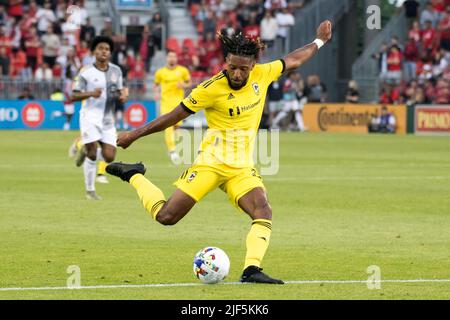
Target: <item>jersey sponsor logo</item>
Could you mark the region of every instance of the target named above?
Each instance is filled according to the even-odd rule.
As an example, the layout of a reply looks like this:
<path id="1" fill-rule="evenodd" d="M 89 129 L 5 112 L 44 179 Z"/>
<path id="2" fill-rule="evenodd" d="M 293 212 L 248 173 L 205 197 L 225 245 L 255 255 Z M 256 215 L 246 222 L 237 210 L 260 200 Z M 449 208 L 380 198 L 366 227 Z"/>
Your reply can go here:
<path id="1" fill-rule="evenodd" d="M 45 112 L 43 108 L 39 103 L 32 102 L 27 104 L 23 107 L 21 114 L 23 123 L 27 126 L 33 128 L 40 126 L 43 122 L 45 117 Z"/>
<path id="2" fill-rule="evenodd" d="M 260 94 L 259 87 L 258 83 L 254 82 L 253 84 L 252 82 L 252 86 L 254 91 L 256 95 L 259 95 Z"/>
<path id="3" fill-rule="evenodd" d="M 145 124 L 147 120 L 147 112 L 145 108 L 142 104 L 138 103 L 134 103 L 129 106 L 125 113 L 125 116 L 127 123 L 133 127 L 139 127 Z"/>

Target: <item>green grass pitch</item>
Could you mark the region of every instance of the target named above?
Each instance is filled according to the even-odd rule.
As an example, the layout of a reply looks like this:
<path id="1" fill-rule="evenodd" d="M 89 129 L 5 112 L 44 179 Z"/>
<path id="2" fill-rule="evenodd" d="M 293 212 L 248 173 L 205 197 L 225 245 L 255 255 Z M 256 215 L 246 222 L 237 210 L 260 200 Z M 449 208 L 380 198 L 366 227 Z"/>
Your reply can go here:
<path id="1" fill-rule="evenodd" d="M 67 158 L 67 149 L 78 132 L 18 131 L 0 131 L 0 299 L 329 299 L 450 299 L 450 282 L 382 282 L 380 290 L 369 290 L 366 283 L 320 283 L 327 280 L 368 280 L 367 267 L 373 265 L 380 266 L 381 280 L 450 279 L 450 139 L 446 137 L 380 136 L 282 133 L 280 149 L 280 170 L 277 176 L 265 178 L 274 215 L 272 239 L 263 267 L 268 274 L 288 281 L 315 280 L 320 282 L 280 286 L 242 285 L 213 285 L 127 288 L 122 285 L 197 283 L 191 270 L 194 253 L 206 246 L 219 246 L 227 252 L 231 261 L 231 272 L 226 282 L 234 282 L 239 279 L 245 253 L 245 240 L 251 221 L 233 208 L 220 190 L 211 193 L 177 226 L 165 227 L 157 224 L 146 214 L 132 188 L 114 177 L 110 177 L 110 185 L 96 185 L 103 202 L 85 201 L 82 171 Z M 166 153 L 162 134 L 141 139 L 127 151 L 119 150 L 117 159 L 124 161 L 143 161 L 150 167 L 146 175 L 169 196 L 173 188 L 172 183 L 185 168 L 171 166 Z M 119 287 L 104 289 L 54 290 L 33 291 L 29 290 L 7 291 L 3 288 L 64 287 L 69 276 L 67 269 L 71 264 L 81 267 L 81 286 L 117 285 Z"/>

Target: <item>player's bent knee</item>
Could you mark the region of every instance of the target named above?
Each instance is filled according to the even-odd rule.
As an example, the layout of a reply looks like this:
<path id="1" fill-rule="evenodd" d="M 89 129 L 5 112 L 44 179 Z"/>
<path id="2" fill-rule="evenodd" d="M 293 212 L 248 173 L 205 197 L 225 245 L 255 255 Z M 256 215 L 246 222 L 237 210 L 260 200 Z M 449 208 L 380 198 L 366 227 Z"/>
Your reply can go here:
<path id="1" fill-rule="evenodd" d="M 267 202 L 262 205 L 258 207 L 257 206 L 255 210 L 254 217 L 256 219 L 261 219 L 272 220 L 272 209 L 269 203 Z"/>
<path id="2" fill-rule="evenodd" d="M 115 157 L 116 156 L 112 155 L 108 154 L 109 155 L 103 155 L 105 162 L 110 163 L 114 161 Z"/>

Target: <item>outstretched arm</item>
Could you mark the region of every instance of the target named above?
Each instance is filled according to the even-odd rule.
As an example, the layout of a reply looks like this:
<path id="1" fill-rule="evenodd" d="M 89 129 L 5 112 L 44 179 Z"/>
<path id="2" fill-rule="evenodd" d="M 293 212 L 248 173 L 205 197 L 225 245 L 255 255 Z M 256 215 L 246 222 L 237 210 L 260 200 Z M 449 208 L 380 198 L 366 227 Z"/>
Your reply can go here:
<path id="1" fill-rule="evenodd" d="M 285 63 L 285 71 L 293 71 L 299 67 L 315 55 L 319 50 L 318 45 L 314 42 L 313 42 L 288 54 L 284 59 Z M 332 34 L 332 25 L 330 21 L 326 20 L 320 24 L 317 30 L 317 39 L 323 41 L 324 44 L 328 42 L 331 38 Z"/>
<path id="2" fill-rule="evenodd" d="M 180 105 L 171 112 L 167 114 L 162 115 L 153 121 L 143 127 L 134 130 L 129 132 L 124 132 L 120 134 L 117 140 L 117 145 L 125 149 L 129 147 L 133 142 L 142 137 L 158 132 L 162 131 L 169 127 L 173 126 L 184 119 L 191 115 L 182 105 Z"/>

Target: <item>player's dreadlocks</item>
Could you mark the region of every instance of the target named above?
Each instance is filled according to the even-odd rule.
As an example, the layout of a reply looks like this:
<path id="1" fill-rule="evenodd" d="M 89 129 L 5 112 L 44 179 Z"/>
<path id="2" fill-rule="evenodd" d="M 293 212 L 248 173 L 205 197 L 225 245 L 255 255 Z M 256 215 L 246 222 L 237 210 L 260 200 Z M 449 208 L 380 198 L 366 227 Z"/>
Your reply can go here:
<path id="1" fill-rule="evenodd" d="M 259 38 L 255 39 L 245 36 L 242 32 L 236 33 L 230 37 L 219 32 L 218 31 L 217 36 L 221 43 L 225 59 L 228 54 L 232 54 L 240 56 L 249 56 L 253 57 L 258 60 L 261 52 L 265 49 L 265 44 L 261 42 Z"/>

